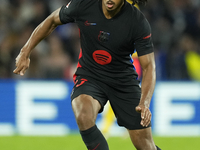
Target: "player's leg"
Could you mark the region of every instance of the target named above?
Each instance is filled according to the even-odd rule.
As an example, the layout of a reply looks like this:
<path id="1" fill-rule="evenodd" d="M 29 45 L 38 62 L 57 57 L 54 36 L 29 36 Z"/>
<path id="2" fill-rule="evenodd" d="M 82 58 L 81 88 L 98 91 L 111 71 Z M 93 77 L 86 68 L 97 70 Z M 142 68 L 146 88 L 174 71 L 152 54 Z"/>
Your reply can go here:
<path id="1" fill-rule="evenodd" d="M 84 94 L 82 94 L 72 100 L 72 106 L 75 116 L 78 126 L 80 130 L 81 131 L 86 130 L 94 126 L 95 124 L 96 118 L 98 113 L 101 108 L 101 106 L 99 102 L 91 97 L 91 96 Z"/>
<path id="2" fill-rule="evenodd" d="M 151 127 L 149 127 L 147 128 L 135 130 L 128 130 L 132 143 L 133 143 L 137 150 L 157 150 L 157 149 L 154 143 L 151 130 Z"/>
<path id="3" fill-rule="evenodd" d="M 88 78 L 87 79 L 82 77 L 83 76 L 77 76 L 75 80 L 75 84 L 71 95 L 72 102 L 72 106 L 78 126 L 83 140 L 88 149 L 89 150 L 109 150 L 108 145 L 104 137 L 95 124 L 97 115 L 102 111 L 103 111 L 103 108 L 107 101 L 107 97 L 106 96 L 101 88 L 100 83 L 98 84 L 93 84 L 97 82 L 95 80 L 95 82 Z"/>
<path id="4" fill-rule="evenodd" d="M 97 115 L 101 108 L 101 106 L 99 102 L 97 100 L 90 96 L 88 95 L 82 94 L 77 97 L 73 99 L 72 103 L 72 107 L 74 112 L 77 123 L 80 130 L 80 133 L 84 142 L 88 149 L 89 150 L 95 149 L 96 150 L 109 150 L 108 145 L 104 137 L 97 127 L 96 127 L 95 123 Z"/>

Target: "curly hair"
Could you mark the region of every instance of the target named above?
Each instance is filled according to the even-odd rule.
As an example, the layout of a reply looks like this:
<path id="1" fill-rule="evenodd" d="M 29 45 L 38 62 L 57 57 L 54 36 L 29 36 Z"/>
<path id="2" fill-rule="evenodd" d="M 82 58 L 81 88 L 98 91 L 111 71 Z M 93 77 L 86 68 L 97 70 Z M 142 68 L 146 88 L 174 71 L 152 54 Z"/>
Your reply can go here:
<path id="1" fill-rule="evenodd" d="M 131 4 L 135 5 L 133 4 L 146 4 L 148 0 L 131 0 L 134 2 Z"/>

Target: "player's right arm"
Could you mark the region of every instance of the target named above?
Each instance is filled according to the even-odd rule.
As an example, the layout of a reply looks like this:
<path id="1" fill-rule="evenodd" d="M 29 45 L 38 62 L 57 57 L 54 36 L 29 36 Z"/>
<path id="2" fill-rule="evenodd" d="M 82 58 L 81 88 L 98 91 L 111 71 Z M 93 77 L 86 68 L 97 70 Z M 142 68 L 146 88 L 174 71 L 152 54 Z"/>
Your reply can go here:
<path id="1" fill-rule="evenodd" d="M 57 26 L 62 24 L 60 20 L 59 13 L 61 8 L 59 8 L 46 18 L 43 22 L 38 25 L 32 33 L 30 37 L 26 43 L 22 48 L 19 54 L 16 59 L 16 69 L 13 71 L 15 74 L 24 75 L 25 71 L 28 69 L 30 62 L 30 58 L 29 58 L 32 51 L 35 47 L 35 46 L 39 44 L 40 40 L 41 41 L 54 31 L 54 30 Z"/>

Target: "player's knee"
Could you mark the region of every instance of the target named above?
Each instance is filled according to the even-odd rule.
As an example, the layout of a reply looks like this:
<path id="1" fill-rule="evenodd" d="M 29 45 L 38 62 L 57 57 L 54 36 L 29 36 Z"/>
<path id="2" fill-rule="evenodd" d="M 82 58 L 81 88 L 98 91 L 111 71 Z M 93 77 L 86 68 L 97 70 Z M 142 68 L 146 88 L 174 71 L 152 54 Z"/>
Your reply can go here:
<path id="1" fill-rule="evenodd" d="M 84 130 L 90 127 L 91 125 L 92 127 L 95 123 L 95 117 L 91 114 L 86 113 L 82 112 L 81 111 L 78 115 L 77 113 L 76 120 L 78 125 L 81 130 Z"/>
<path id="2" fill-rule="evenodd" d="M 76 121 L 78 125 L 80 130 L 85 130 L 95 125 L 96 116 L 97 116 L 99 110 L 99 106 L 100 104 L 96 101 L 90 96 L 86 95 L 80 95 L 72 101 L 72 107 L 75 115 Z M 99 105 L 95 105 L 97 102 Z"/>

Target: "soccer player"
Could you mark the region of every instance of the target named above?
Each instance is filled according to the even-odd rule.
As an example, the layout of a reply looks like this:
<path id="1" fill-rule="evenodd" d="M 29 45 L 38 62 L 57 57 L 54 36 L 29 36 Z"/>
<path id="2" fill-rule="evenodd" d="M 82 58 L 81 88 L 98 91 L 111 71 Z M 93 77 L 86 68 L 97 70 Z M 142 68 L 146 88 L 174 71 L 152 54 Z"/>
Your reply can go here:
<path id="1" fill-rule="evenodd" d="M 102 112 L 105 104 L 109 100 L 117 120 L 118 125 L 125 127 L 128 131 L 132 142 L 137 150 L 155 150 L 160 148 L 155 146 L 152 136 L 151 129 L 151 114 L 149 107 L 152 95 L 154 90 L 156 77 L 155 72 L 155 65 L 153 48 L 150 25 L 142 13 L 136 8 L 124 0 L 71 0 L 68 4 L 56 10 L 39 25 L 33 32 L 26 44 L 24 45 L 16 59 L 16 68 L 13 73 L 23 75 L 29 66 L 30 60 L 29 58 L 32 50 L 40 41 L 46 37 L 59 25 L 74 22 L 79 26 L 80 34 L 81 48 L 77 70 L 74 76 L 74 87 L 71 96 L 72 102 L 72 106 L 79 129 L 83 140 L 88 150 L 108 150 L 109 148 L 105 138 L 95 124 L 98 113 Z M 141 87 L 140 88 L 138 76 L 131 61 L 131 55 L 136 49 L 143 72 Z M 141 2 L 144 3 L 148 0 L 133 0 L 133 4 Z"/>

